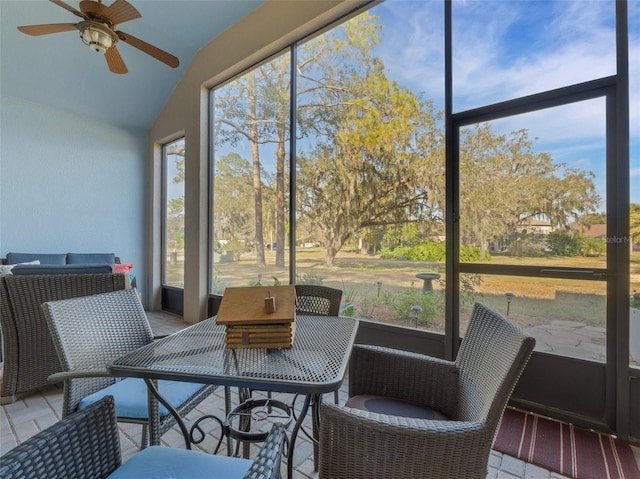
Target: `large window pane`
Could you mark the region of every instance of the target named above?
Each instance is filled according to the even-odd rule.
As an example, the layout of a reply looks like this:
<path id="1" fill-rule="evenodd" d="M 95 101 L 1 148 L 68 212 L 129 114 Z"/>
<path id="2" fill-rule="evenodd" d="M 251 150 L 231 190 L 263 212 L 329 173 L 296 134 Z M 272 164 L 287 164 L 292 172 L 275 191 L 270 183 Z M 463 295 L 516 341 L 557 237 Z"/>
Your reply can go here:
<path id="1" fill-rule="evenodd" d="M 289 192 L 290 54 L 284 54 L 215 89 L 212 94 L 213 102 L 214 175 L 213 190 L 213 293 L 222 293 L 227 286 L 272 285 L 279 282 L 289 284 L 288 256 L 289 210 Z"/>
<path id="2" fill-rule="evenodd" d="M 606 163 L 605 98 L 591 100 L 502 119 L 462 129 L 460 144 L 461 238 L 461 261 L 513 265 L 533 265 L 606 268 Z"/>
<path id="3" fill-rule="evenodd" d="M 615 2 L 594 0 L 560 1 L 535 0 L 531 1 L 492 0 L 491 2 L 474 0 L 453 3 L 453 43 L 454 69 L 453 73 L 454 111 L 461 111 L 493 103 L 562 87 L 616 74 L 615 41 Z"/>
<path id="4" fill-rule="evenodd" d="M 606 283 L 599 281 L 580 281 L 552 278 L 539 278 L 485 274 L 478 277 L 480 282 L 477 287 L 478 301 L 499 312 L 536 338 L 536 350 L 549 353 L 601 362 L 606 362 Z M 471 313 L 471 304 L 467 302 L 461 304 L 460 324 L 461 334 L 464 335 Z"/>
<path id="5" fill-rule="evenodd" d="M 443 8 L 440 2 L 388 1 L 298 46 L 297 110 L 296 215 L 296 282 L 329 285 L 343 290 L 343 313 L 406 326 L 444 330 L 444 302 L 442 276 L 445 258 L 444 235 L 444 154 L 442 113 L 443 105 Z M 423 273 L 431 273 L 430 289 L 423 290 Z"/>
<path id="6" fill-rule="evenodd" d="M 184 234 L 185 220 L 184 199 L 185 189 L 184 184 L 185 164 L 184 160 L 185 150 L 185 140 L 181 138 L 163 146 L 165 206 L 164 225 L 164 258 L 163 285 L 184 288 Z"/>

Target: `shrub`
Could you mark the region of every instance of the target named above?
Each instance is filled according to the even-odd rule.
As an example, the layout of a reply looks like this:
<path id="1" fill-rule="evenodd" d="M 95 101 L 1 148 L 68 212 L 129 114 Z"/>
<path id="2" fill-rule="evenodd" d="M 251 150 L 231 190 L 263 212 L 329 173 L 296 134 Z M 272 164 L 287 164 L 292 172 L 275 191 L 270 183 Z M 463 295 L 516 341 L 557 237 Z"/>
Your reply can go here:
<path id="1" fill-rule="evenodd" d="M 576 256 L 580 254 L 581 244 L 581 235 L 577 234 L 571 234 L 565 231 L 555 231 L 547 234 L 547 243 L 550 250 L 555 256 Z"/>
<path id="2" fill-rule="evenodd" d="M 433 324 L 433 320 L 437 315 L 440 310 L 439 298 L 436 294 L 423 294 L 417 290 L 406 290 L 398 292 L 385 292 L 380 301 L 388 305 L 393 312 L 395 320 L 408 321 L 414 321 L 414 317 L 411 308 L 413 306 L 418 306 L 423 310 L 418 313 L 418 324 L 429 327 Z"/>
<path id="3" fill-rule="evenodd" d="M 605 251 L 606 247 L 606 243 L 602 239 L 596 238 L 590 238 L 582 237 L 580 251 L 583 256 L 591 257 L 596 256 L 601 256 Z"/>
<path id="4" fill-rule="evenodd" d="M 465 245 L 461 245 L 459 253 L 460 262 L 476 262 L 482 260 L 481 254 L 481 250 L 478 246 Z M 485 253 L 485 260 L 490 262 L 491 256 L 487 250 Z"/>
<path id="5" fill-rule="evenodd" d="M 406 246 L 399 246 L 393 249 L 385 248 L 381 251 L 381 259 L 406 260 L 432 262 L 442 262 L 446 261 L 446 245 L 443 241 L 438 243 L 432 242 L 424 242 L 410 247 Z M 481 251 L 479 247 L 468 245 L 460 245 L 460 261 L 464 262 L 481 261 Z M 490 254 L 485 252 L 486 260 L 490 260 Z"/>
<path id="6" fill-rule="evenodd" d="M 405 260 L 411 260 L 411 247 L 405 246 L 399 246 L 394 248 L 390 249 L 386 247 L 382 248 L 380 255 L 382 259 Z"/>
<path id="7" fill-rule="evenodd" d="M 296 284 L 323 285 L 323 277 L 318 274 L 314 272 L 306 272 L 302 273 L 298 273 L 296 276 Z"/>
<path id="8" fill-rule="evenodd" d="M 442 262 L 446 260 L 446 244 L 444 243 L 424 242 L 411 247 L 411 260 L 430 262 Z"/>
<path id="9" fill-rule="evenodd" d="M 475 289 L 478 286 L 482 283 L 482 278 L 479 274 L 475 273 L 462 273 L 459 278 L 460 286 L 460 300 L 463 305 L 470 305 L 474 303 L 478 294 Z"/>
<path id="10" fill-rule="evenodd" d="M 214 277 L 213 286 L 213 292 L 216 294 L 223 294 L 223 293 L 228 286 L 227 282 L 223 279 L 221 279 L 221 274 L 219 270 L 216 270 Z"/>

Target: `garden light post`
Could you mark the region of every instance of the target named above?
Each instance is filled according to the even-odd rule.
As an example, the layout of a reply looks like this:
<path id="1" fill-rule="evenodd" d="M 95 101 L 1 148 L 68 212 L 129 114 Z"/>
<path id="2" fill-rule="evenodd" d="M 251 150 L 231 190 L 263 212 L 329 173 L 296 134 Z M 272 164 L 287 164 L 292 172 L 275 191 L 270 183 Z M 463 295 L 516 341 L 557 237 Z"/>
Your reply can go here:
<path id="1" fill-rule="evenodd" d="M 506 293 L 505 295 L 507 299 L 507 309 L 506 314 L 508 317 L 510 310 L 510 304 L 514 297 L 514 294 L 512 293 Z"/>
<path id="2" fill-rule="evenodd" d="M 416 305 L 415 305 L 410 308 L 412 313 L 412 315 L 415 321 L 415 327 L 418 328 L 418 323 L 419 313 L 422 312 L 422 308 L 420 306 Z"/>

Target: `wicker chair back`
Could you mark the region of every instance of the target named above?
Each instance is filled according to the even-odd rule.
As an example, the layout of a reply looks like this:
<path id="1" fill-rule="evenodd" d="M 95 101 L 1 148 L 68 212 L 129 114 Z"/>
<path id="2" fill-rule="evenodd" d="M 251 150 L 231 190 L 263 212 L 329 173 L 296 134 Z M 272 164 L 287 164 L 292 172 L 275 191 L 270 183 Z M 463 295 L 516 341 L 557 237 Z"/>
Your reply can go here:
<path id="1" fill-rule="evenodd" d="M 297 302 L 296 310 L 298 314 L 328 316 L 338 316 L 340 311 L 340 306 L 342 295 L 342 290 L 319 285 L 311 285 L 302 284 L 295 285 Z"/>
<path id="2" fill-rule="evenodd" d="M 457 409 L 455 416 L 458 421 L 477 421 L 485 423 L 490 430 L 496 428 L 508 399 L 535 345 L 535 339 L 526 335 L 515 325 L 480 303 L 476 303 L 473 309 L 471 319 L 457 356 L 456 361 L 458 367 L 460 385 L 458 391 Z"/>

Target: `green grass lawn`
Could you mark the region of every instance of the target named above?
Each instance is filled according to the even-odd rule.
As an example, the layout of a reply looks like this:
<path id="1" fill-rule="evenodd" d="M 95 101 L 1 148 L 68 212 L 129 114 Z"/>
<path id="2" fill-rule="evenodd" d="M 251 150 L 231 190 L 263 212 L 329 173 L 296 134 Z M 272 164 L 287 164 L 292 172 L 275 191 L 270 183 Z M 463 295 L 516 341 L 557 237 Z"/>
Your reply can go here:
<path id="1" fill-rule="evenodd" d="M 351 251 L 341 252 L 332 267 L 324 266 L 324 250 L 320 248 L 297 249 L 296 255 L 298 282 L 317 282 L 344 290 L 344 300 L 351 300 L 356 307 L 356 314 L 372 316 L 371 310 L 377 310 L 378 317 L 373 313 L 373 319 L 384 321 L 395 321 L 399 318 L 389 317 L 392 313 L 382 305 L 374 306 L 384 294 L 396 294 L 408 290 L 421 291 L 423 281 L 415 277 L 419 272 L 439 272 L 443 279 L 434 282 L 435 294 L 441 294 L 446 280 L 444 263 L 432 263 L 412 261 L 382 260 L 376 256 L 364 255 Z M 502 312 L 506 312 L 507 304 L 506 293 L 513 293 L 514 297 L 509 306 L 511 315 L 520 317 L 524 324 L 553 321 L 580 321 L 590 325 L 604 325 L 606 287 L 605 282 L 511 276 L 483 275 L 481 284 L 476 287 L 477 299 Z M 256 267 L 254 257 L 248 255 L 235 262 L 215 264 L 216 287 L 221 288 L 232 286 L 247 286 L 260 278 L 262 285 L 274 284 L 274 277 L 286 284 L 289 274 L 288 265 L 282 268 L 274 267 L 275 253 L 267 252 L 267 267 Z M 605 257 L 573 257 L 517 258 L 506 256 L 494 256 L 491 264 L 524 265 L 543 265 L 547 267 L 603 268 L 607 265 Z M 631 259 L 631 290 L 640 290 L 640 252 L 633 252 Z M 167 278 L 176 286 L 182 286 L 182 263 L 168 267 Z"/>

